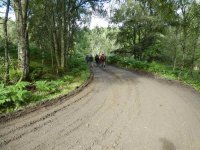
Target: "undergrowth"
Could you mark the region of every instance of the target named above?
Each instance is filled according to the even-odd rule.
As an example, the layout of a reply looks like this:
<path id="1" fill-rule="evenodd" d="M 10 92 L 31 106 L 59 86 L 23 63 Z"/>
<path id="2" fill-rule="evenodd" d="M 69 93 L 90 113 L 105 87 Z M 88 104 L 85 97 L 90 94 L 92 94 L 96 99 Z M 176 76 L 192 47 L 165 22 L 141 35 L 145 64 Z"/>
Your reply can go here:
<path id="1" fill-rule="evenodd" d="M 51 99 L 60 95 L 61 94 L 66 94 L 71 91 L 77 88 L 87 80 L 90 74 L 89 68 L 88 67 L 84 60 L 84 58 L 75 56 L 77 57 L 75 57 L 71 58 L 68 63 L 68 70 L 63 72 L 59 75 L 56 75 L 48 71 L 48 68 L 44 68 L 41 70 L 39 64 L 38 66 L 36 62 L 32 72 L 30 75 L 31 79 L 30 82 L 17 82 L 20 77 L 19 71 L 13 68 L 15 66 L 11 67 L 10 72 L 11 84 L 6 86 L 3 82 L 0 82 L 0 113 L 5 113 L 15 111 L 19 109 L 23 109 L 24 106 L 33 105 L 34 105 L 41 101 L 51 100 Z M 3 81 L 4 74 L 0 74 L 1 81 Z M 5 68 L 0 68 L 3 69 Z"/>

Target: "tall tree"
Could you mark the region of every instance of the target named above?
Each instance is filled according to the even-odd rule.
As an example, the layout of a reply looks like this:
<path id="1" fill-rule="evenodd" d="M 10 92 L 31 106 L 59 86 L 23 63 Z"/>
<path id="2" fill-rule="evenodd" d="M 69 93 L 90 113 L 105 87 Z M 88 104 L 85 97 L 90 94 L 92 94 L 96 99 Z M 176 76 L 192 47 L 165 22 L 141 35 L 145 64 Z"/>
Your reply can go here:
<path id="1" fill-rule="evenodd" d="M 4 40 L 5 56 L 5 66 L 6 70 L 5 77 L 5 83 L 8 83 L 9 81 L 9 59 L 8 54 L 9 56 L 8 41 L 8 34 L 7 27 L 8 17 L 10 4 L 10 0 L 7 0 L 6 5 L 6 11 L 3 25 L 4 33 Z"/>
<path id="2" fill-rule="evenodd" d="M 19 67 L 21 71 L 21 76 L 20 80 L 25 80 L 28 78 L 29 74 L 29 58 L 28 51 L 29 47 L 28 42 L 28 26 L 27 22 L 28 16 L 28 10 L 29 0 L 12 0 L 16 18 L 17 31 L 18 41 L 18 59 Z"/>

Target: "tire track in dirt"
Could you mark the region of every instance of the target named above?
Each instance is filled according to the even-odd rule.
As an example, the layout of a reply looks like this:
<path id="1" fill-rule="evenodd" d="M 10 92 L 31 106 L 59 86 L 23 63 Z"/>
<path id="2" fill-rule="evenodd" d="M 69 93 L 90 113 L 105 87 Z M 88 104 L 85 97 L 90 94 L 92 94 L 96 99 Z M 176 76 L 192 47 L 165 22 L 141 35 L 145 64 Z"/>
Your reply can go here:
<path id="1" fill-rule="evenodd" d="M 43 121 L 45 122 L 35 127 L 33 127 L 33 129 L 29 131 L 26 131 L 19 135 L 10 139 L 2 141 L 4 142 L 2 143 L 0 143 L 0 146 L 5 145 L 6 145 L 11 142 L 19 139 L 23 136 L 28 134 L 29 133 L 30 133 L 39 129 L 48 124 L 52 122 L 52 120 L 49 120 L 47 123 L 45 120 L 50 118 L 54 116 L 57 113 L 64 110 L 66 108 L 74 104 L 75 103 L 79 102 L 80 100 L 89 94 L 89 93 L 83 97 L 79 99 L 78 99 L 72 103 L 69 104 L 65 106 L 50 113 L 49 113 L 42 117 L 36 120 L 34 120 L 19 127 L 13 129 L 6 133 L 0 135 L 0 138 L 2 138 L 10 134 L 14 134 L 17 130 L 19 133 L 19 130 L 29 127 L 34 125 L 39 122 L 41 123 Z"/>
<path id="2" fill-rule="evenodd" d="M 64 110 L 66 108 L 78 102 L 83 99 L 83 98 L 87 96 L 92 92 L 95 90 L 92 90 L 87 93 L 87 94 L 73 102 L 58 109 L 57 109 L 54 111 L 45 115 L 44 116 L 39 118 L 39 119 L 34 120 L 24 124 L 25 125 L 20 126 L 16 128 L 14 128 L 6 133 L 0 135 L 0 138 L 5 136 L 11 133 L 13 134 L 14 132 L 23 128 L 25 128 L 33 125 L 41 121 L 49 118 L 53 116 L 57 113 Z M 7 126 L 3 127 L 3 128 L 7 128 L 5 127 Z"/>

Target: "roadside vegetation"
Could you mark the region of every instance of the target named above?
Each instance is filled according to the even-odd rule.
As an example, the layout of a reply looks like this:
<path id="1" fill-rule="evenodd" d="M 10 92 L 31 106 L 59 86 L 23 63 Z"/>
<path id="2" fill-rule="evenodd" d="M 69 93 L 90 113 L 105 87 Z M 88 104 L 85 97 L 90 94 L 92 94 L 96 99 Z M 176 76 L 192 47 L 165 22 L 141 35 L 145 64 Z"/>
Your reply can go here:
<path id="1" fill-rule="evenodd" d="M 10 81 L 9 85 L 5 85 L 2 81 L 0 87 L 0 113 L 12 112 L 19 109 L 23 109 L 24 106 L 36 105 L 38 102 L 51 100 L 53 98 L 63 94 L 66 94 L 76 89 L 82 85 L 88 79 L 90 75 L 90 71 L 83 57 L 77 55 L 69 59 L 68 66 L 68 70 L 64 72 L 58 74 L 47 66 L 41 67 L 37 60 L 31 63 L 33 66 L 30 67 L 34 69 L 30 73 L 30 80 L 18 82 L 20 78 L 20 74 L 19 71 L 14 69 L 17 66 L 12 66 L 10 73 Z M 3 68 L 1 68 L 0 72 L 4 72 Z M 1 73 L 0 78 L 3 79 L 3 75 Z"/>

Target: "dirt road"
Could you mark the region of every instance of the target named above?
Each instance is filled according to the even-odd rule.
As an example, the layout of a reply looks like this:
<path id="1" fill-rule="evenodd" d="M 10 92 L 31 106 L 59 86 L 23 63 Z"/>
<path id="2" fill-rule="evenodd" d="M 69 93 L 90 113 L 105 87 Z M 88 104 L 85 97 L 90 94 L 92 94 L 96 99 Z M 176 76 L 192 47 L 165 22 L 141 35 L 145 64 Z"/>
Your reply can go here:
<path id="1" fill-rule="evenodd" d="M 119 150 L 200 150 L 200 95 L 190 89 L 174 84 L 144 76 L 139 75 L 120 69 L 108 66 L 104 71 L 98 68 L 94 68 L 94 81 L 81 92 L 72 98 L 59 104 L 53 105 L 5 123 L 0 123 L 0 149 L 3 150 L 48 150 L 53 149 L 66 150 L 70 149 L 77 150 L 110 150 L 114 149 Z"/>

